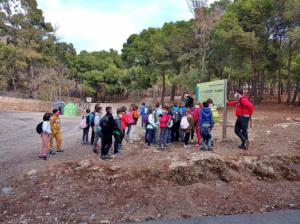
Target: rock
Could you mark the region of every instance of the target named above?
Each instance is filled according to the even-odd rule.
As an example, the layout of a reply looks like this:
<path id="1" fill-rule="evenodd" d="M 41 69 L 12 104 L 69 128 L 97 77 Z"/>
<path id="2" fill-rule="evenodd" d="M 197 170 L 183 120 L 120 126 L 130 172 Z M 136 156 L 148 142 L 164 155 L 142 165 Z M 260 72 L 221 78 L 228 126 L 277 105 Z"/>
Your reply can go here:
<path id="1" fill-rule="evenodd" d="M 273 167 L 266 165 L 262 163 L 258 163 L 256 167 L 254 168 L 253 173 L 257 176 L 259 177 L 257 178 L 268 179 L 275 179 L 276 177 L 275 171 L 274 171 Z"/>
<path id="2" fill-rule="evenodd" d="M 296 118 L 295 117 L 294 121 L 299 122 L 300 122 L 300 117 Z"/>
<path id="3" fill-rule="evenodd" d="M 290 123 L 280 123 L 282 124 L 277 124 L 273 126 L 276 127 L 280 127 L 285 129 L 289 127 L 290 125 Z"/>
<path id="4" fill-rule="evenodd" d="M 267 135 L 270 135 L 271 133 L 270 129 L 269 131 L 268 129 L 266 132 Z"/>
<path id="5" fill-rule="evenodd" d="M 2 192 L 6 195 L 10 194 L 12 192 L 12 188 L 10 187 L 4 187 L 3 189 L 2 187 Z"/>
<path id="6" fill-rule="evenodd" d="M 112 223 L 108 220 L 102 220 L 101 219 L 100 224 L 109 224 Z"/>
<path id="7" fill-rule="evenodd" d="M 89 166 L 90 166 L 90 161 L 88 160 L 83 160 L 78 163 L 81 167 L 85 167 L 85 168 Z"/>
<path id="8" fill-rule="evenodd" d="M 172 170 L 178 167 L 184 167 L 188 166 L 188 163 L 183 161 L 182 162 L 176 161 L 174 162 L 172 162 L 169 167 L 170 170 Z"/>
<path id="9" fill-rule="evenodd" d="M 28 173 L 25 173 L 29 176 L 35 175 L 37 172 L 37 170 L 36 169 L 32 169 L 26 172 Z"/>
<path id="10" fill-rule="evenodd" d="M 46 213 L 46 216 L 50 216 L 52 214 L 50 213 Z"/>

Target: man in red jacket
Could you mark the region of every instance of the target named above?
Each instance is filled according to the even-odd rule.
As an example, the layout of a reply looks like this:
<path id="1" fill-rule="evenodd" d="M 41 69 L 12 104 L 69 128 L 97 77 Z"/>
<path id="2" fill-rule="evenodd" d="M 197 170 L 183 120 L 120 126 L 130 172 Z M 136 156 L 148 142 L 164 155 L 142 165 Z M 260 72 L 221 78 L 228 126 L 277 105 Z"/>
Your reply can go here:
<path id="1" fill-rule="evenodd" d="M 249 98 L 243 95 L 243 90 L 237 90 L 235 94 L 235 101 L 228 102 L 226 103 L 230 106 L 234 106 L 236 107 L 236 111 L 235 111 L 237 118 L 235 125 L 235 134 L 241 139 L 242 143 L 239 147 L 241 149 L 248 150 L 249 146 L 248 134 L 248 130 L 249 120 L 250 120 L 254 110 L 253 105 L 248 99 Z"/>

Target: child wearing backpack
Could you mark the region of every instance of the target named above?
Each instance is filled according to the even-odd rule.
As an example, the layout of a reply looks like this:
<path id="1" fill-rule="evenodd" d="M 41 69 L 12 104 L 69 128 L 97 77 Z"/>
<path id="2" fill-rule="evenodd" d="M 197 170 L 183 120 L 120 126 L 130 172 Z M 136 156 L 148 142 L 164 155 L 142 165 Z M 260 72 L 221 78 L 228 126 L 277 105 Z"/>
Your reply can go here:
<path id="1" fill-rule="evenodd" d="M 219 114 L 217 108 L 213 103 L 213 100 L 209 98 L 207 101 L 208 105 L 209 103 L 209 108 L 210 108 L 212 112 L 213 124 L 214 125 L 218 122 L 219 116 Z M 213 148 L 214 145 L 214 141 L 212 132 L 211 130 L 211 136 L 212 134 L 211 140 L 211 144 Z"/>
<path id="2" fill-rule="evenodd" d="M 115 121 L 115 125 L 113 133 L 114 139 L 114 154 L 116 155 L 120 154 L 121 150 L 122 141 L 124 137 L 124 130 L 122 124 L 122 114 L 123 112 L 121 108 L 120 108 L 118 109 L 117 110 L 117 114 L 114 121 Z"/>
<path id="3" fill-rule="evenodd" d="M 172 119 L 172 118 L 168 113 L 168 108 L 167 106 L 163 106 L 162 110 L 162 114 L 160 115 L 159 115 L 160 133 L 159 145 L 159 149 L 161 149 L 165 150 L 167 148 L 168 132 L 168 128 L 167 124 L 170 119 Z"/>
<path id="4" fill-rule="evenodd" d="M 128 125 L 127 136 L 129 141 L 133 139 L 133 135 L 135 130 L 136 125 L 140 115 L 139 114 L 138 110 L 138 106 L 137 106 L 133 104 L 132 104 L 130 109 L 128 113 L 127 112 L 128 121 Z"/>
<path id="5" fill-rule="evenodd" d="M 186 114 L 181 120 L 180 126 L 184 133 L 184 148 L 187 148 L 190 139 L 191 133 L 194 128 L 194 120 L 191 113 L 191 109 L 189 108 L 187 108 Z"/>
<path id="6" fill-rule="evenodd" d="M 102 107 L 100 107 L 99 105 L 95 107 L 94 124 L 94 131 L 95 135 L 93 143 L 93 152 L 97 154 L 98 152 L 97 147 L 98 141 L 102 136 L 101 128 L 100 126 L 100 122 L 102 119 L 103 118 Z"/>
<path id="7" fill-rule="evenodd" d="M 148 111 L 148 115 L 145 115 L 149 118 L 147 119 L 145 119 L 146 131 L 145 137 L 145 141 L 148 147 L 150 147 L 154 140 L 155 136 L 155 128 L 158 128 L 157 123 L 155 123 L 155 111 L 152 110 L 152 108 L 149 108 Z"/>
<path id="8" fill-rule="evenodd" d="M 42 159 L 47 160 L 48 148 L 49 142 L 49 138 L 51 134 L 51 125 L 50 123 L 51 113 L 45 113 L 43 117 L 42 127 L 40 131 L 42 132 L 40 133 L 42 142 L 39 158 Z"/>
<path id="9" fill-rule="evenodd" d="M 174 123 L 172 128 L 171 129 L 171 141 L 174 142 L 178 142 L 180 137 L 180 133 L 179 135 L 180 129 L 180 123 L 182 116 L 181 111 L 179 109 L 178 104 L 179 103 L 175 102 L 172 108 L 173 117 L 173 121 Z"/>
<path id="10" fill-rule="evenodd" d="M 200 150 L 205 150 L 212 151 L 211 140 L 211 130 L 213 127 L 213 121 L 211 109 L 210 110 L 209 105 L 206 101 L 204 102 L 203 103 L 203 107 L 201 110 L 199 120 L 200 134 L 201 132 L 202 141 L 201 145 Z"/>
<path id="11" fill-rule="evenodd" d="M 101 104 L 96 104 L 95 107 L 94 112 L 90 113 L 89 122 L 89 124 L 92 130 L 91 139 L 91 145 L 93 145 L 95 136 L 94 127 L 94 120 L 97 106 L 99 109 L 100 105 Z"/>
<path id="12" fill-rule="evenodd" d="M 82 144 L 88 144 L 88 138 L 90 126 L 89 122 L 90 120 L 90 109 L 86 109 L 86 113 L 82 118 L 81 127 L 83 130 L 82 140 Z"/>

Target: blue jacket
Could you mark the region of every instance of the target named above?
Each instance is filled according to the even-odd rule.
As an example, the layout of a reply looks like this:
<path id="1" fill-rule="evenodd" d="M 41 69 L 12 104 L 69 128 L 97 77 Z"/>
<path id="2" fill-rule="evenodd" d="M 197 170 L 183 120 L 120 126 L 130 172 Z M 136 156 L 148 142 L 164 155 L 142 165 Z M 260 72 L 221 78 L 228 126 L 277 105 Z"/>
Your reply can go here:
<path id="1" fill-rule="evenodd" d="M 199 127 L 200 127 L 204 124 L 209 124 L 212 129 L 213 125 L 213 121 L 211 109 L 207 107 L 205 107 L 201 109 L 199 121 Z"/>
<path id="2" fill-rule="evenodd" d="M 142 105 L 140 108 L 140 113 L 143 118 L 146 114 L 146 110 L 145 112 L 146 106 Z"/>

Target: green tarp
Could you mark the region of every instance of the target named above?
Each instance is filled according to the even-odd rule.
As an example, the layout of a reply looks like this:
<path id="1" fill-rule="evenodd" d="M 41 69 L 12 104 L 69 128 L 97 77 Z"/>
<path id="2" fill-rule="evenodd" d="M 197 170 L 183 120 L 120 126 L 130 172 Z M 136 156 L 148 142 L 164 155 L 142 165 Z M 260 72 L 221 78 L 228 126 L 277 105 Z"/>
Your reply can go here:
<path id="1" fill-rule="evenodd" d="M 62 115 L 69 116 L 77 116 L 78 114 L 78 107 L 73 103 L 68 103 L 64 108 L 64 114 Z"/>

